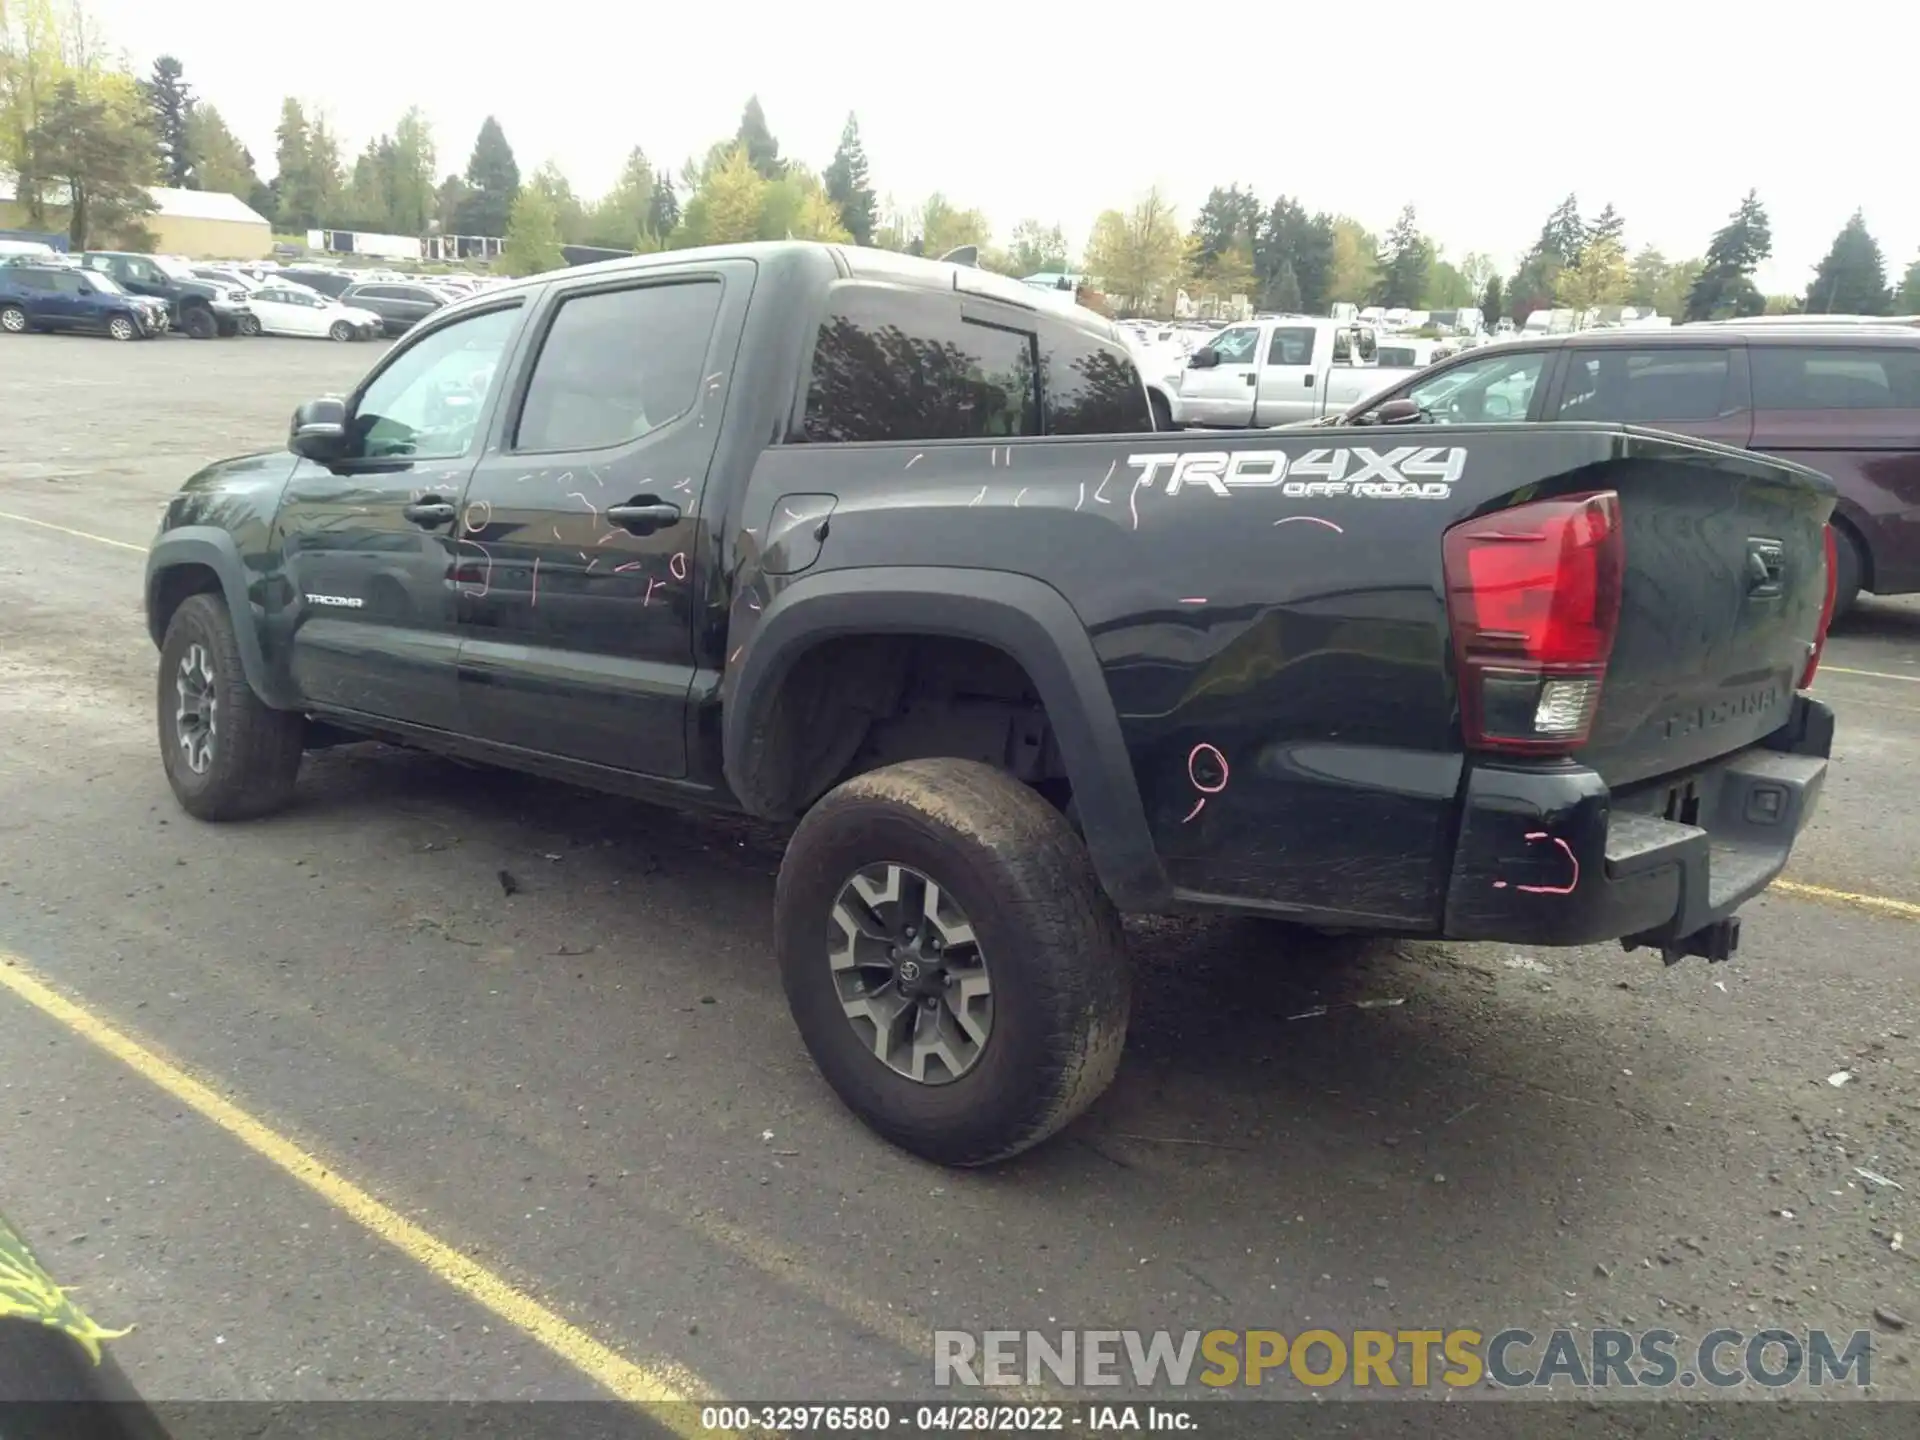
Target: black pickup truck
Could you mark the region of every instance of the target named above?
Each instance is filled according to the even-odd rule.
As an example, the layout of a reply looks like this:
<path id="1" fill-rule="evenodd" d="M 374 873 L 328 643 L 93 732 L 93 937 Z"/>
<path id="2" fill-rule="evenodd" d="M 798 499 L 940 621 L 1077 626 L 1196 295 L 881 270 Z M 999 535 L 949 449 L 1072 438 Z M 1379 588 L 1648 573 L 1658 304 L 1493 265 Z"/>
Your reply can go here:
<path id="1" fill-rule="evenodd" d="M 1062 299 L 971 268 L 852 248 L 793 243 L 660 254 L 548 274 L 447 306 L 394 347 L 350 396 L 302 405 L 285 449 L 210 465 L 168 505 L 145 583 L 166 773 L 183 807 L 209 821 L 261 815 L 289 799 L 304 748 L 369 736 L 613 791 L 794 823 L 775 895 L 779 962 L 798 1028 L 828 1082 L 876 1130 L 947 1163 L 984 1163 L 1039 1142 L 1089 1105 L 1117 1069 L 1130 1003 L 1120 912 L 1227 909 L 1324 929 L 1566 946 L 1605 941 L 1721 960 L 1737 943 L 1736 909 L 1779 874 L 1821 791 L 1832 713 L 1807 696 L 1831 605 L 1829 481 L 1768 457 L 1611 424 L 1457 426 L 1432 436 L 1369 428 L 1155 435 L 1145 388 L 1112 324 Z"/>

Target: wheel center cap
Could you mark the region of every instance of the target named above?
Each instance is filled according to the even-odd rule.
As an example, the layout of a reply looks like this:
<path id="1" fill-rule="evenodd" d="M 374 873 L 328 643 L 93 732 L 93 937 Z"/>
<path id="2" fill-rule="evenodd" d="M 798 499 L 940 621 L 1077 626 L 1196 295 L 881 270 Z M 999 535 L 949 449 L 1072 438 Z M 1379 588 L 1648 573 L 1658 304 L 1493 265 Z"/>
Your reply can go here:
<path id="1" fill-rule="evenodd" d="M 914 985 L 919 983 L 923 975 L 923 967 L 919 961 L 912 958 L 905 958 L 900 961 L 898 967 L 898 978 L 904 985 Z"/>

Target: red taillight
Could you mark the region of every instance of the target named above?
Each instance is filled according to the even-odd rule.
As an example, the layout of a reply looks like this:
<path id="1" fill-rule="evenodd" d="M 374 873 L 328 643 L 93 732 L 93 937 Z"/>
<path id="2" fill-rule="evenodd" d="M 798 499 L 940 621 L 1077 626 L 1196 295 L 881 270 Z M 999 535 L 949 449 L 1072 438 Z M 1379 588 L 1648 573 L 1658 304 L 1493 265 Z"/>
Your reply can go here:
<path id="1" fill-rule="evenodd" d="M 1837 595 L 1837 539 L 1833 525 L 1829 523 L 1825 527 L 1825 595 L 1817 633 L 1811 645 L 1808 659 L 1797 688 L 1806 689 L 1813 684 L 1834 614 Z"/>
<path id="2" fill-rule="evenodd" d="M 1533 502 L 1466 522 L 1446 532 L 1443 544 L 1444 570 L 1467 746 L 1530 753 L 1568 751 L 1586 741 L 1599 704 L 1602 684 L 1617 629 L 1625 556 L 1618 494 L 1607 491 Z"/>

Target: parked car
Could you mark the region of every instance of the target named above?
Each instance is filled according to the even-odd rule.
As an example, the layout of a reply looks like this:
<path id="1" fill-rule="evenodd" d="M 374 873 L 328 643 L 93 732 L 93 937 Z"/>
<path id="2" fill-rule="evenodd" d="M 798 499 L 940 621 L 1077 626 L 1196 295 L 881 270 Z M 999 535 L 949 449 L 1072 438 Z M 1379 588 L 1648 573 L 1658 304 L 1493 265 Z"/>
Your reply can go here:
<path id="1" fill-rule="evenodd" d="M 1376 364 L 1378 333 L 1371 327 L 1312 317 L 1290 317 L 1231 324 L 1194 351 L 1178 374 L 1178 393 L 1166 397 L 1166 415 L 1185 427 L 1271 427 L 1310 421 L 1335 413 L 1414 372 Z"/>
<path id="2" fill-rule="evenodd" d="M 1239 911 L 1323 927 L 1546 946 L 1612 941 L 1721 960 L 1738 944 L 1738 908 L 1778 876 L 1821 791 L 1833 712 L 1806 696 L 1825 634 L 1833 484 L 1803 466 L 1616 424 L 1477 428 L 1386 447 L 1375 429 L 1157 435 L 1142 380 L 1111 321 L 988 272 L 851 247 L 789 242 L 636 256 L 524 280 L 431 314 L 351 391 L 298 407 L 284 448 L 205 467 L 169 503 L 146 564 L 162 764 L 180 805 L 206 821 L 264 815 L 290 798 L 305 747 L 371 736 L 623 794 L 738 810 L 792 829 L 781 864 L 772 931 L 798 1030 L 834 1091 L 882 1135 L 939 1162 L 980 1164 L 1036 1144 L 1084 1110 L 1115 1074 L 1127 1029 L 1129 970 L 1118 912 Z"/>
<path id="3" fill-rule="evenodd" d="M 191 267 L 167 257 L 125 252 L 86 251 L 80 258 L 85 269 L 109 276 L 120 288 L 132 294 L 149 296 L 168 304 L 172 327 L 197 340 L 239 334 L 246 323 L 245 292 L 240 286 L 205 280 L 193 274 Z"/>
<path id="4" fill-rule="evenodd" d="M 1907 325 L 1762 321 L 1687 326 L 1655 331 L 1612 330 L 1520 339 L 1462 355 L 1351 409 L 1340 423 L 1367 423 L 1393 400 L 1412 402 L 1402 422 L 1614 421 L 1647 426 L 1770 454 L 1816 469 L 1832 477 L 1840 491 L 1836 514 L 1838 613 L 1845 613 L 1860 592 L 1894 596 L 1920 591 L 1920 330 Z"/>
<path id="5" fill-rule="evenodd" d="M 125 293 L 107 275 L 90 273 L 76 266 L 17 263 L 0 268 L 0 330 L 13 335 L 35 330 L 72 330 L 100 332 L 122 342 L 164 334 L 170 323 L 166 303 Z"/>
<path id="6" fill-rule="evenodd" d="M 269 334 L 331 338 L 341 342 L 376 338 L 384 332 L 383 318 L 375 312 L 345 304 L 294 285 L 265 285 L 249 294 L 249 308 L 260 329 Z"/>
<path id="7" fill-rule="evenodd" d="M 339 295 L 342 303 L 375 312 L 381 316 L 388 335 L 400 335 L 451 301 L 447 294 L 421 283 L 374 282 L 353 285 Z"/>
<path id="8" fill-rule="evenodd" d="M 294 265 L 283 268 L 275 278 L 283 282 L 297 283 L 336 300 L 357 282 L 358 276 L 353 272 L 328 267 Z"/>

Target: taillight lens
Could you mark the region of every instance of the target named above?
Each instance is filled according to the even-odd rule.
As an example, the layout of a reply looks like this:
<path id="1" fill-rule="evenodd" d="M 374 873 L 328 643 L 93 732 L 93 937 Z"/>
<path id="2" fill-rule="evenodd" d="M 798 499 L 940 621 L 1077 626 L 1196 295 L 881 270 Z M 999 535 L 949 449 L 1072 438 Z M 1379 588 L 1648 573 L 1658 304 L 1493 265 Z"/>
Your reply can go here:
<path id="1" fill-rule="evenodd" d="M 1608 490 L 1533 502 L 1466 522 L 1446 532 L 1443 543 L 1444 572 L 1467 746 L 1535 754 L 1569 751 L 1585 742 L 1598 709 L 1605 672 L 1617 631 L 1625 552 L 1618 494 Z"/>
<path id="2" fill-rule="evenodd" d="M 1833 525 L 1829 522 L 1825 527 L 1825 563 L 1826 577 L 1824 601 L 1817 632 L 1810 648 L 1808 660 L 1798 683 L 1798 688 L 1807 689 L 1813 684 L 1834 614 L 1837 595 L 1837 538 Z"/>

